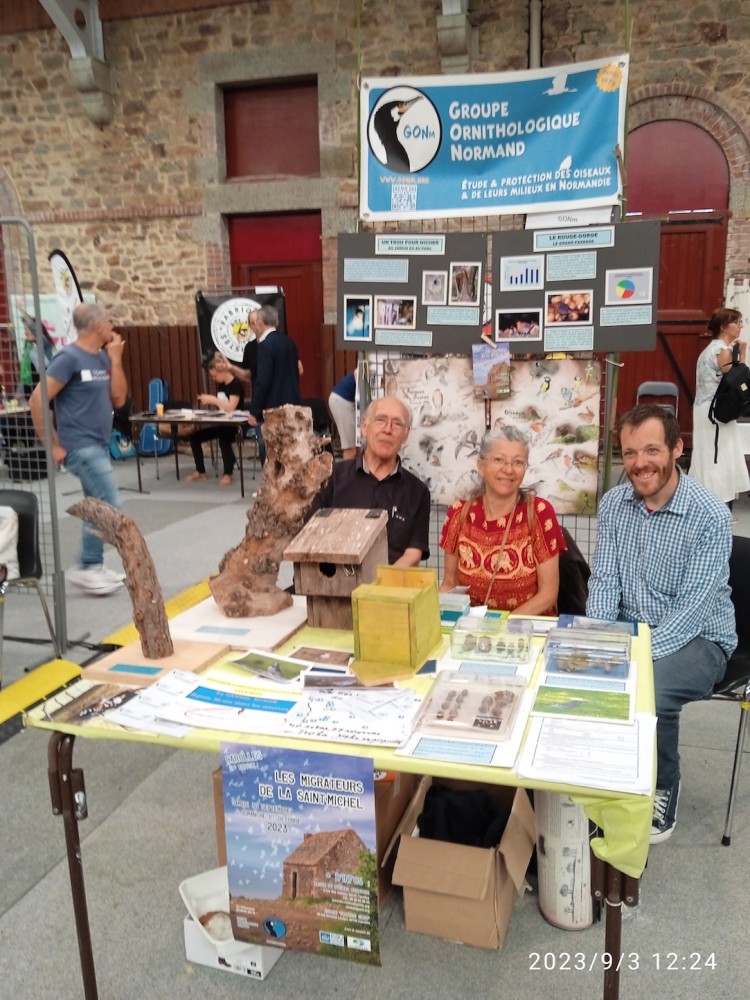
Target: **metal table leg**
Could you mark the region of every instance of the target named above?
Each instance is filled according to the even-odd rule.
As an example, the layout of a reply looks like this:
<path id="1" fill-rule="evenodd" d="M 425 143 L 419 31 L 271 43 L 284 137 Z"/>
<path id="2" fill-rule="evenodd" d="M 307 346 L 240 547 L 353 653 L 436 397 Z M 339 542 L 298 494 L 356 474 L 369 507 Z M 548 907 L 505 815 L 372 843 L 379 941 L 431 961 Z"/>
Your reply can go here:
<path id="1" fill-rule="evenodd" d="M 72 767 L 72 754 L 75 737 L 60 733 L 52 733 L 48 748 L 48 773 L 53 814 L 63 816 L 72 898 L 78 941 L 85 1000 L 98 1000 L 98 994 L 79 839 L 78 822 L 88 816 L 83 771 Z"/>
<path id="2" fill-rule="evenodd" d="M 595 901 L 605 905 L 605 952 L 609 957 L 609 968 L 605 966 L 603 990 L 603 1000 L 618 1000 L 620 971 L 627 966 L 626 956 L 623 956 L 621 943 L 622 927 L 622 906 L 634 906 L 638 904 L 640 883 L 638 879 L 626 875 L 596 857 L 592 851 L 591 863 L 592 896 Z"/>

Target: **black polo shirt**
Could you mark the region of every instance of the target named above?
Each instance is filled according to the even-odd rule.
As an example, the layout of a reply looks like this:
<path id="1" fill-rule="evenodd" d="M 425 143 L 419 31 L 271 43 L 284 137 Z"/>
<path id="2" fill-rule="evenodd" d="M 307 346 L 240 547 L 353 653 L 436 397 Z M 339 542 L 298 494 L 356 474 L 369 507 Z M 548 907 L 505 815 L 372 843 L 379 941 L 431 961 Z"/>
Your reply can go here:
<path id="1" fill-rule="evenodd" d="M 365 470 L 362 454 L 356 458 L 336 463 L 330 478 L 315 497 L 309 515 L 322 508 L 355 509 L 384 509 L 388 512 L 387 531 L 389 563 L 393 564 L 409 547 L 421 550 L 423 559 L 428 559 L 429 553 L 430 495 L 424 483 L 399 463 L 393 474 L 381 481 Z"/>

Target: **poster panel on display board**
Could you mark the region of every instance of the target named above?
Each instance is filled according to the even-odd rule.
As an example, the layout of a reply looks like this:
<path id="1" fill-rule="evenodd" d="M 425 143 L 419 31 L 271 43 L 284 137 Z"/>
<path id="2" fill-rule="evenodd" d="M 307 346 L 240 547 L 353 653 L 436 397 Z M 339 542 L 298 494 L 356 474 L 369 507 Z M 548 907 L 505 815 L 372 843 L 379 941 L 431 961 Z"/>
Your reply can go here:
<path id="1" fill-rule="evenodd" d="M 529 463 L 522 486 L 551 502 L 557 514 L 592 515 L 596 512 L 601 393 L 601 362 L 590 359 L 555 358 L 512 362 L 508 396 L 488 401 L 475 397 L 471 358 L 462 357 L 444 358 L 392 359 L 385 392 L 398 396 L 412 408 L 413 426 L 401 453 L 405 466 L 426 483 L 436 504 L 447 505 L 466 499 L 480 484 L 477 468 L 479 447 L 489 419 L 490 428 L 512 425 L 524 431 L 529 437 Z"/>
<path id="2" fill-rule="evenodd" d="M 338 236 L 338 308 L 337 347 L 342 350 L 391 350 L 415 353 L 470 353 L 472 342 L 478 338 L 485 313 L 487 235 L 482 233 L 395 234 L 343 233 Z"/>
<path id="3" fill-rule="evenodd" d="M 378 887 L 373 760 L 366 758 L 242 744 L 222 745 L 223 789 L 231 922 L 235 939 L 263 945 L 271 944 L 379 966 Z"/>
<path id="4" fill-rule="evenodd" d="M 657 221 L 638 221 L 612 225 L 508 231 L 493 234 L 491 247 L 492 325 L 494 341 L 508 344 L 511 355 L 593 351 L 605 353 L 654 349 L 656 344 L 657 300 L 661 224 Z"/>
<path id="5" fill-rule="evenodd" d="M 369 221 L 501 215 L 616 205 L 623 190 L 616 151 L 623 149 L 629 56 L 620 54 L 584 63 L 507 73 L 363 79 L 360 94 L 360 217 Z"/>

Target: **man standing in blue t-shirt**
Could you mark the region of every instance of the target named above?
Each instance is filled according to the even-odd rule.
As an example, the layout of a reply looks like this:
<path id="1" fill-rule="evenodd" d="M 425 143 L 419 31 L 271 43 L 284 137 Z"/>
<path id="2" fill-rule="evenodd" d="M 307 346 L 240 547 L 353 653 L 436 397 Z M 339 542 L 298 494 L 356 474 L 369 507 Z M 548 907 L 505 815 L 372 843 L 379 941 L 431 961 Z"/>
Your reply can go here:
<path id="1" fill-rule="evenodd" d="M 112 321 L 104 307 L 98 304 L 84 303 L 74 309 L 73 321 L 78 337 L 55 356 L 47 368 L 46 381 L 48 399 L 55 402 L 56 428 L 50 450 L 56 465 L 63 464 L 80 479 L 85 497 L 94 497 L 117 507 L 120 502 L 109 453 L 113 409 L 125 405 L 127 384 L 122 362 L 124 340 L 113 329 Z M 94 525 L 84 522 L 80 566 L 70 571 L 67 579 L 90 594 L 106 595 L 123 586 L 123 576 L 107 569 L 103 563 L 103 541 Z M 30 399 L 31 415 L 37 435 L 44 444 L 44 426 L 41 390 L 37 385 Z"/>

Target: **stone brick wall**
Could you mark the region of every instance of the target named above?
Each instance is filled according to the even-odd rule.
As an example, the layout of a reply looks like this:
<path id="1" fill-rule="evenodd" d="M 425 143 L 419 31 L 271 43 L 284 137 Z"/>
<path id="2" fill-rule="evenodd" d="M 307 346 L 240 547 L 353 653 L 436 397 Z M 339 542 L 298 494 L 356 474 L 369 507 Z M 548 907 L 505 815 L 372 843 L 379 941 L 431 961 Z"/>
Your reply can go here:
<path id="1" fill-rule="evenodd" d="M 193 323 L 193 291 L 230 283 L 226 213 L 319 208 L 323 218 L 325 320 L 335 318 L 336 232 L 356 228 L 357 75 L 438 74 L 442 72 L 436 18 L 443 12 L 440 0 L 361 0 L 358 23 L 356 0 L 260 0 L 221 8 L 104 23 L 105 53 L 116 78 L 113 123 L 99 128 L 88 119 L 68 73 L 69 50 L 56 29 L 0 37 L 0 215 L 21 214 L 33 224 L 40 261 L 55 245 L 63 248 L 73 261 L 83 286 L 109 303 L 119 324 Z M 676 97 L 682 97 L 680 114 L 713 131 L 730 161 L 733 212 L 726 272 L 746 271 L 750 244 L 749 125 L 744 109 L 750 105 L 750 76 L 744 71 L 750 51 L 750 1 L 632 0 L 631 125 L 669 116 Z M 322 178 L 225 184 L 223 180 L 219 87 L 223 84 L 314 73 L 319 81 Z M 554 65 L 614 54 L 627 48 L 622 0 L 545 0 L 543 7 L 543 65 Z M 482 72 L 525 68 L 528 56 L 528 0 L 472 0 L 469 5 L 478 40 L 471 69 Z M 452 220 L 447 228 L 496 229 L 521 225 L 520 218 Z M 52 291 L 46 269 L 40 266 L 42 291 Z"/>

